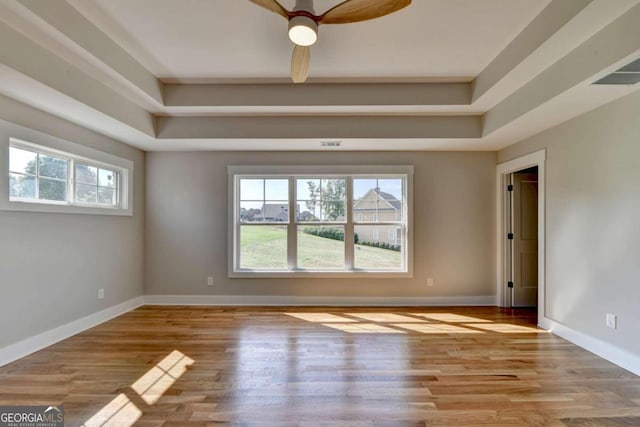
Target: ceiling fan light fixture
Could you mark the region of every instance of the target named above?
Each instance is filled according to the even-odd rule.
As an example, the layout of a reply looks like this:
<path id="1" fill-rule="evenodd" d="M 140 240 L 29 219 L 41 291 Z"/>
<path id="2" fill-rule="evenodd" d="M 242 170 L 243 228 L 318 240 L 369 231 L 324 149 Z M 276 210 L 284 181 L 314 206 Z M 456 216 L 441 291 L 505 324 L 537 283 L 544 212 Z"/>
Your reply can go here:
<path id="1" fill-rule="evenodd" d="M 290 40 L 295 44 L 301 46 L 310 46 L 317 42 L 318 36 L 318 25 L 316 21 L 306 16 L 294 16 L 289 20 L 288 33 Z"/>

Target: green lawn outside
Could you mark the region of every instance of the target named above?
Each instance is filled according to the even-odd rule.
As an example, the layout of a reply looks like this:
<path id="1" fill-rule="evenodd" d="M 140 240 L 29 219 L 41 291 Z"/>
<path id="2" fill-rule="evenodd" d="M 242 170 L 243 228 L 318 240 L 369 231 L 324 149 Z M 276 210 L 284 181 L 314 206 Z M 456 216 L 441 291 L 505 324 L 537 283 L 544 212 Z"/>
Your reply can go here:
<path id="1" fill-rule="evenodd" d="M 355 250 L 355 268 L 401 268 L 402 264 L 401 252 L 361 245 L 356 245 Z"/>
<path id="2" fill-rule="evenodd" d="M 266 268 L 287 269 L 287 253 L 286 226 L 241 226 L 241 241 L 240 268 Z"/>
<path id="3" fill-rule="evenodd" d="M 241 226 L 241 268 L 286 268 L 286 226 Z M 344 265 L 344 242 L 306 234 L 300 231 L 298 235 L 298 259 L 301 268 L 317 269 L 328 268 L 341 269 Z M 355 262 L 357 268 L 401 268 L 401 252 L 366 246 L 356 245 L 355 252 Z"/>
<path id="4" fill-rule="evenodd" d="M 308 269 L 325 269 L 329 268 L 338 269 L 344 269 L 344 242 L 307 234 L 299 231 L 297 235 L 298 241 L 298 267 Z"/>

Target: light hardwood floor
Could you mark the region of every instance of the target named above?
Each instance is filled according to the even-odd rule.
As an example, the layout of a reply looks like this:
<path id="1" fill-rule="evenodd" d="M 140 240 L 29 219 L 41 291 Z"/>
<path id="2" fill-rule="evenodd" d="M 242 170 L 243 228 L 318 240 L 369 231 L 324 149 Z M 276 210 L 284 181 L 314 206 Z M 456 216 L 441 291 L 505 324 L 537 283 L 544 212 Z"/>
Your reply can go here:
<path id="1" fill-rule="evenodd" d="M 489 308 L 273 308 L 167 307 L 145 306 L 0 369 L 0 404 L 64 404 L 67 425 L 180 426 L 190 425 L 323 426 L 640 426 L 640 378 L 557 337 L 537 329 L 532 311 Z"/>

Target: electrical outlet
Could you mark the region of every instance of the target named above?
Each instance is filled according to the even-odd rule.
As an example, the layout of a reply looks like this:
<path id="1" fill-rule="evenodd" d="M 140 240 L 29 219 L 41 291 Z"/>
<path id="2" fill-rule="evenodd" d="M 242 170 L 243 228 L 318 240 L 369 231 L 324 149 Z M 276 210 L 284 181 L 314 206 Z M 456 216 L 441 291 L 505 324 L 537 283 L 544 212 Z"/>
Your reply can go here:
<path id="1" fill-rule="evenodd" d="M 99 288 L 98 291 L 98 299 L 103 299 L 104 297 L 104 290 L 103 288 Z"/>
<path id="2" fill-rule="evenodd" d="M 214 284 L 213 277 L 209 276 L 207 279 L 207 286 L 213 286 Z"/>
<path id="3" fill-rule="evenodd" d="M 428 278 L 427 281 L 427 286 L 431 287 L 434 286 L 434 279 L 432 278 Z"/>
<path id="4" fill-rule="evenodd" d="M 613 329 L 616 329 L 617 325 L 617 317 L 616 315 L 611 313 L 607 313 L 606 316 L 606 326 Z"/>

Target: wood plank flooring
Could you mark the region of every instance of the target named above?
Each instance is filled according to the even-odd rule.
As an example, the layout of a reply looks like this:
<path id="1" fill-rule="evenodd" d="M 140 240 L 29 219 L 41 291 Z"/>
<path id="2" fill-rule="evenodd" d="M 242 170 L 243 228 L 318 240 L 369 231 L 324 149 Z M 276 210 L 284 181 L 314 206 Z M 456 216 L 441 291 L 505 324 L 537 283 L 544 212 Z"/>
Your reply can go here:
<path id="1" fill-rule="evenodd" d="M 640 426 L 640 378 L 557 337 L 537 329 L 532 311 L 488 308 L 378 308 L 172 307 L 144 306 L 0 369 L 0 404 L 64 404 L 67 426 L 185 426 L 189 425 L 308 426 Z"/>

